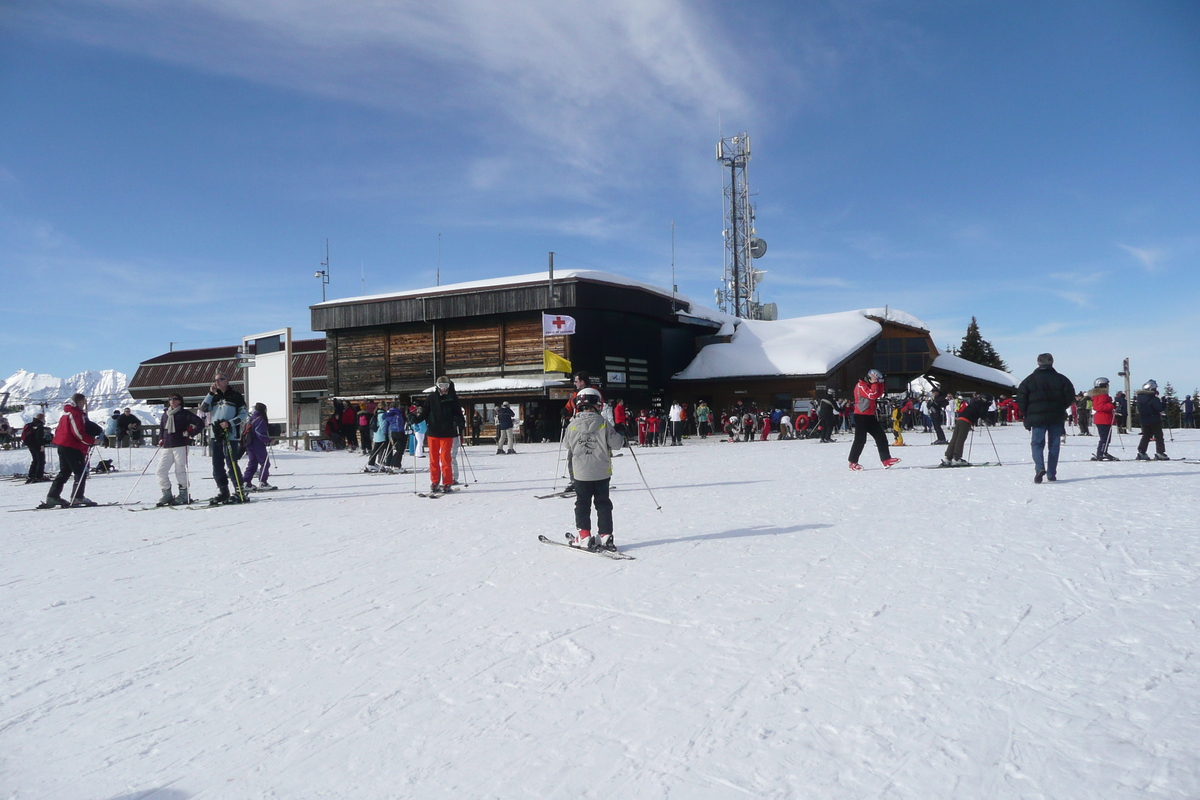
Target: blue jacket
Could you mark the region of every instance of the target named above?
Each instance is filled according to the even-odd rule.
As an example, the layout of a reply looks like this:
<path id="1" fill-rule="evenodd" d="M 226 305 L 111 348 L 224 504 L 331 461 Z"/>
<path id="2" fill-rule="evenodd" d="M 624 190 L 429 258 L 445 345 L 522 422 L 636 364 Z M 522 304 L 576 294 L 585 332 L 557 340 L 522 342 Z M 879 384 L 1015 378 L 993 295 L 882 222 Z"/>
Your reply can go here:
<path id="1" fill-rule="evenodd" d="M 372 433 L 372 441 L 377 444 L 388 441 L 388 428 L 386 418 L 386 412 L 382 409 L 378 409 L 375 414 L 371 425 Z"/>
<path id="2" fill-rule="evenodd" d="M 386 411 L 384 415 L 386 422 L 386 426 L 388 434 L 404 432 L 406 419 L 403 410 L 396 408 L 391 408 Z"/>

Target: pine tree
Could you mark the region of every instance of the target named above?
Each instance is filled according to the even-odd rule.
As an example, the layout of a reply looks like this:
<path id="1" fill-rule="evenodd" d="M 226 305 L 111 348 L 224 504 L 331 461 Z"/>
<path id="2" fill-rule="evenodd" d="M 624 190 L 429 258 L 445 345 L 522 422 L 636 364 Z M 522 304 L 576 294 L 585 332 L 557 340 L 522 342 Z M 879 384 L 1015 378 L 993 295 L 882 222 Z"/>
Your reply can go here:
<path id="1" fill-rule="evenodd" d="M 1167 381 L 1162 397 L 1164 409 L 1166 416 L 1166 423 L 1165 427 L 1172 428 L 1180 427 L 1180 404 L 1178 396 L 1171 383 Z"/>
<path id="2" fill-rule="evenodd" d="M 995 350 L 991 343 L 981 337 L 976 317 L 973 317 L 959 347 L 955 349 L 954 354 L 969 361 L 1003 371 L 1008 372 L 1008 366 Z"/>

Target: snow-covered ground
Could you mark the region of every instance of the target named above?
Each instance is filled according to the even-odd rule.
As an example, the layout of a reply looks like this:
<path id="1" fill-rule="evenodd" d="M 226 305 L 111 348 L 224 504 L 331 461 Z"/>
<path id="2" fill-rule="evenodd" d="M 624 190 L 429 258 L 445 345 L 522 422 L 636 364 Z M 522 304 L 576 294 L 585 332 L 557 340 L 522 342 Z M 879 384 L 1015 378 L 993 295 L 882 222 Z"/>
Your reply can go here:
<path id="1" fill-rule="evenodd" d="M 636 453 L 663 511 L 657 511 L 629 454 L 615 460 L 617 540 L 636 561 L 615 562 L 537 543 L 538 532 L 558 537 L 571 528 L 571 500 L 533 498 L 555 480 L 555 445 L 523 446 L 518 456 L 498 456 L 487 446 L 469 450 L 477 481 L 459 495 L 430 501 L 413 496 L 414 477 L 364 475 L 350 454 L 278 454 L 277 485 L 295 486 L 247 507 L 131 513 L 121 508 L 5 514 L 0 559 L 0 798 L 746 798 L 1200 798 L 1200 537 L 1196 533 L 1200 465 L 1184 462 L 1088 463 L 1095 438 L 1069 438 L 1057 485 L 1033 485 L 1025 430 L 993 429 L 1003 468 L 929 470 L 942 451 L 914 432 L 896 469 L 846 470 L 847 442 L 699 443 Z M 134 471 L 91 478 L 88 494 L 98 501 L 122 500 L 138 478 Z M 0 506 L 30 508 L 46 489 L 0 483 Z M 1183 431 L 1167 447 L 1172 456 L 1200 457 L 1200 431 Z M 971 444 L 973 460 L 996 460 L 982 431 Z M 198 493 L 211 493 L 202 456 L 193 452 Z M 24 469 L 22 454 L 4 452 L 0 472 Z M 133 495 L 144 503 L 158 496 L 150 474 Z M 135 469 L 155 451 L 134 452 Z"/>

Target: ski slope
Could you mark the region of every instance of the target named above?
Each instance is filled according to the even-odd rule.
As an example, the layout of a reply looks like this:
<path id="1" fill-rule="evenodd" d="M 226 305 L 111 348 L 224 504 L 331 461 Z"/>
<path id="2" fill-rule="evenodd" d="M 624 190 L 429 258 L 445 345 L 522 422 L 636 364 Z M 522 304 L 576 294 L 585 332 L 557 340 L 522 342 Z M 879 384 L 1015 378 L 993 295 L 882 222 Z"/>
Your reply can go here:
<path id="1" fill-rule="evenodd" d="M 975 435 L 969 457 L 1003 467 L 933 470 L 942 450 L 911 432 L 899 466 L 885 472 L 867 449 L 862 474 L 845 469 L 848 442 L 687 443 L 682 447 L 639 450 L 615 460 L 616 541 L 638 560 L 617 562 L 538 544 L 538 533 L 559 537 L 571 528 L 573 500 L 533 498 L 555 482 L 556 445 L 521 446 L 516 456 L 496 456 L 490 445 L 468 449 L 475 475 L 465 492 L 432 501 L 412 496 L 426 477 L 363 475 L 359 456 L 276 452 L 279 491 L 250 506 L 134 513 L 118 508 L 3 514 L 0 561 L 0 797 L 23 800 L 131 798 L 847 798 L 1106 798 L 1200 798 L 1200 545 L 1196 517 L 1200 464 L 1087 462 L 1096 438 L 1069 437 L 1056 484 L 1033 485 L 1026 431 L 1012 426 Z M 120 501 L 138 477 L 126 472 L 90 479 L 88 494 L 97 501 Z M 27 509 L 44 496 L 45 485 L 0 484 L 0 506 Z M 1170 455 L 1200 457 L 1200 431 L 1176 431 Z M 192 451 L 197 495 L 212 494 L 203 455 Z M 24 455 L 0 452 L 2 472 L 23 471 Z M 148 474 L 133 498 L 151 504 L 159 492 Z M 663 511 L 642 486 L 639 463 Z M 1132 458 L 1129 436 L 1113 453 Z M 137 468 L 155 451 L 134 452 Z"/>

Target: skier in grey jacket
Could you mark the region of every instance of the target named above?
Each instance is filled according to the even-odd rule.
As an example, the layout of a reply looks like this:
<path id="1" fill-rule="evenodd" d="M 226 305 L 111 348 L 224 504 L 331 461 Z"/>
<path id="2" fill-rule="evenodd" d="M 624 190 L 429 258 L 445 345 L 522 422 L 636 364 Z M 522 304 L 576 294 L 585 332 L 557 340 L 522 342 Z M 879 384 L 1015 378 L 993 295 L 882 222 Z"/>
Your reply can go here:
<path id="1" fill-rule="evenodd" d="M 574 400 L 577 412 L 567 427 L 564 442 L 576 489 L 575 518 L 578 534 L 571 539 L 571 545 L 591 550 L 602 549 L 614 550 L 612 508 L 609 491 L 612 468 L 612 451 L 625 445 L 625 436 L 599 413 L 602 403 L 601 394 L 591 386 L 578 391 Z M 594 503 L 597 513 L 597 536 L 593 537 L 591 531 L 591 507 Z"/>

